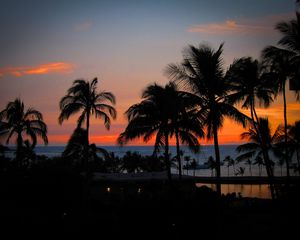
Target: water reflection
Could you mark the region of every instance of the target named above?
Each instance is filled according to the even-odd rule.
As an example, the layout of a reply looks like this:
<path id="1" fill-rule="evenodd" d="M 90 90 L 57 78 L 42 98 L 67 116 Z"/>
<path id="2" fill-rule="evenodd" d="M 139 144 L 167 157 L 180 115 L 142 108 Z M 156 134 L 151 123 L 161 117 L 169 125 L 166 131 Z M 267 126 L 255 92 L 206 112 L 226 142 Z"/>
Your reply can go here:
<path id="1" fill-rule="evenodd" d="M 221 190 L 223 194 L 232 193 L 241 194 L 242 197 L 248 197 L 270 199 L 271 197 L 270 189 L 268 184 L 221 184 Z M 196 183 L 196 187 L 206 186 L 213 189 L 214 190 L 216 189 L 215 184 L 200 183 Z"/>

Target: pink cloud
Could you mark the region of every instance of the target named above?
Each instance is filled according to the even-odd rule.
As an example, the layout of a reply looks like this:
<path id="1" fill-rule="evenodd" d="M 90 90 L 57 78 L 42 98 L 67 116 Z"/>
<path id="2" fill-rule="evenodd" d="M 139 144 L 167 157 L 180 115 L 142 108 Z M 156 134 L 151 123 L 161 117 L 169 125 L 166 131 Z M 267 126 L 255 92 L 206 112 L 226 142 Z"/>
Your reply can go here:
<path id="1" fill-rule="evenodd" d="M 238 33 L 261 32 L 269 29 L 265 27 L 257 26 L 252 25 L 240 24 L 233 20 L 226 20 L 228 21 L 217 23 L 213 23 L 205 24 L 195 25 L 189 28 L 188 29 L 189 32 L 200 33 L 216 34 L 237 33 Z"/>
<path id="2" fill-rule="evenodd" d="M 42 75 L 55 73 L 62 74 L 67 74 L 72 72 L 74 67 L 74 65 L 70 63 L 64 62 L 50 62 L 52 63 L 48 63 L 35 66 L 24 66 L 10 67 L 6 67 L 0 68 L 0 77 L 4 76 L 5 75 L 12 75 L 16 77 L 20 77 L 24 75 Z"/>
<path id="3" fill-rule="evenodd" d="M 271 15 L 257 18 L 249 19 L 243 18 L 232 20 L 228 20 L 221 22 L 216 22 L 204 24 L 193 25 L 187 29 L 188 32 L 197 33 L 202 33 L 214 35 L 235 34 L 266 34 L 275 33 L 274 26 L 280 21 L 290 19 L 294 17 L 294 13 L 284 13 L 286 14 Z"/>

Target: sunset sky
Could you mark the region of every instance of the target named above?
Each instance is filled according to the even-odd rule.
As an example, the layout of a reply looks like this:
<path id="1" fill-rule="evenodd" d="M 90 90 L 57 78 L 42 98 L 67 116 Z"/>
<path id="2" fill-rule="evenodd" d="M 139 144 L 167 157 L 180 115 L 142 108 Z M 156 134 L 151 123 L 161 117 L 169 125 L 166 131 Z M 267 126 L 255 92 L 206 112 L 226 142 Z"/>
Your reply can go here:
<path id="1" fill-rule="evenodd" d="M 148 85 L 155 82 L 165 84 L 168 80 L 163 72 L 168 63 L 181 63 L 183 48 L 190 44 L 208 43 L 215 48 L 225 41 L 224 51 L 225 69 L 232 63 L 233 59 L 245 56 L 259 58 L 260 52 L 266 45 L 275 45 L 281 36 L 274 30 L 274 26 L 278 21 L 294 19 L 294 0 L 231 0 L 225 1 L 221 0 L 149 1 L 84 0 L 80 1 L 52 0 L 39 1 L 29 0 L 0 0 L 0 27 L 1 31 L 0 44 L 0 110 L 4 108 L 7 103 L 19 96 L 26 104 L 41 111 L 48 126 L 49 145 L 65 144 L 76 126 L 76 116 L 65 122 L 60 126 L 57 120 L 59 113 L 59 101 L 76 78 L 90 80 L 97 76 L 99 80 L 99 90 L 111 91 L 117 98 L 118 119 L 112 123 L 110 132 L 105 129 L 101 121 L 92 120 L 90 141 L 105 145 L 115 145 L 116 136 L 126 128 L 126 120 L 123 113 L 131 105 L 139 101 L 142 90 Z M 281 122 L 283 117 L 281 96 L 278 96 L 279 101 L 275 101 L 269 109 L 258 108 L 258 115 L 268 116 L 274 128 Z M 220 143 L 236 143 L 240 141 L 239 136 L 243 129 L 227 120 L 220 134 Z M 294 92 L 288 92 L 288 119 L 291 124 L 300 116 L 300 103 L 295 101 Z M 139 141 L 131 144 L 144 144 Z"/>

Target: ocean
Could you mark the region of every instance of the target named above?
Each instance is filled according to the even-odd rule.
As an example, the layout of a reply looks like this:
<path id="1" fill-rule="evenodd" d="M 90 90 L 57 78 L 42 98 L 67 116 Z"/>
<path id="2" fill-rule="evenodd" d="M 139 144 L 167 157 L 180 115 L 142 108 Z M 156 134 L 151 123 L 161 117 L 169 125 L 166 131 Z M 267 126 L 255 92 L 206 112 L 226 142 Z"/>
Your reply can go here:
<path id="1" fill-rule="evenodd" d="M 183 151 L 182 164 L 183 165 L 187 163 L 183 160 L 185 156 L 189 156 L 193 159 L 195 159 L 198 164 L 201 165 L 206 162 L 210 155 L 211 156 L 215 157 L 213 145 L 206 145 L 202 146 L 200 152 L 197 154 L 192 153 L 187 147 L 182 146 L 181 149 Z M 124 147 L 116 146 L 100 146 L 110 152 L 114 152 L 116 156 L 122 157 L 127 151 L 137 152 L 144 156 L 153 154 L 153 146 L 122 146 Z M 259 176 L 259 169 L 258 165 L 252 165 L 250 173 L 250 167 L 243 162 L 242 162 L 228 168 L 225 163 L 221 168 L 221 176 L 232 176 L 236 175 L 237 171 L 241 167 L 245 169 L 244 176 Z M 60 156 L 66 146 L 36 146 L 35 151 L 38 155 L 46 155 L 47 157 L 51 157 Z M 237 145 L 220 145 L 220 152 L 221 162 L 228 155 L 234 159 L 238 156 L 238 152 L 236 150 Z M 211 176 L 216 173 L 210 169 L 186 170 L 185 168 L 183 171 L 184 174 L 199 176 Z M 284 166 L 275 165 L 275 176 L 285 175 L 286 171 Z M 171 158 L 176 156 L 176 146 L 170 146 L 170 152 Z M 264 167 L 262 166 L 261 176 L 267 176 Z M 178 171 L 175 167 L 172 170 L 173 173 L 177 173 Z M 163 151 L 159 153 L 163 156 Z M 290 172 L 293 174 L 293 171 Z"/>
<path id="2" fill-rule="evenodd" d="M 222 184 L 222 193 L 226 194 L 232 192 L 241 193 L 242 196 L 249 197 L 270 198 L 271 197 L 268 184 Z M 153 154 L 153 146 L 100 146 L 110 152 L 114 152 L 115 155 L 121 157 L 128 151 L 137 152 L 144 156 Z M 214 151 L 214 145 L 207 145 L 202 146 L 201 151 L 197 154 L 192 153 L 187 147 L 180 147 L 183 152 L 182 165 L 186 164 L 183 157 L 189 156 L 193 159 L 200 165 L 206 162 L 209 156 L 215 156 Z M 238 169 L 241 167 L 245 169 L 244 176 L 259 176 L 259 169 L 257 165 L 251 165 L 251 173 L 249 166 L 242 162 L 228 168 L 225 164 L 221 166 L 221 176 L 235 176 Z M 66 146 L 36 146 L 35 151 L 37 155 L 45 155 L 48 157 L 60 156 Z M 239 155 L 235 148 L 239 145 L 220 145 L 220 155 L 222 160 L 229 155 L 234 159 Z M 206 169 L 188 170 L 184 169 L 182 174 L 196 176 L 211 176 L 216 173 L 210 169 Z M 276 176 L 280 176 L 285 175 L 286 171 L 284 165 L 281 169 L 277 164 L 274 172 Z M 176 146 L 170 146 L 170 152 L 171 158 L 176 156 Z M 261 176 L 266 176 L 266 171 L 262 166 Z M 207 185 L 208 187 L 215 188 L 214 184 L 203 184 L 199 183 L 201 185 Z M 178 169 L 172 168 L 172 173 L 178 173 Z M 12 150 L 9 155 L 15 154 Z M 159 154 L 163 155 L 163 151 Z M 14 147 L 9 148 L 13 150 Z"/>

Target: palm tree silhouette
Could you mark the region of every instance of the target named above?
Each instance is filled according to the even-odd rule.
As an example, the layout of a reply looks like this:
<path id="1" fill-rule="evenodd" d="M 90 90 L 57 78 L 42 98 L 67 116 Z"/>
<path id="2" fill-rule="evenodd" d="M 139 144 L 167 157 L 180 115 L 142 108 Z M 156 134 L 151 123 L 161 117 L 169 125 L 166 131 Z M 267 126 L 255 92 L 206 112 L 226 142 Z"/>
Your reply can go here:
<path id="1" fill-rule="evenodd" d="M 185 167 L 187 172 L 187 176 L 188 175 L 188 171 L 191 166 L 190 166 L 189 162 L 191 161 L 191 157 L 190 156 L 186 156 L 185 155 L 184 160 L 186 163 Z"/>
<path id="2" fill-rule="evenodd" d="M 299 99 L 299 95 L 300 83 L 299 79 L 300 73 L 299 69 L 300 65 L 300 13 L 296 10 L 296 18 L 289 21 L 284 21 L 277 23 L 275 28 L 282 36 L 278 42 L 279 47 L 271 46 L 267 47 L 263 50 L 262 55 L 266 62 L 270 65 L 272 70 L 278 75 L 277 80 L 277 92 L 283 92 L 284 110 L 284 118 L 285 140 L 285 158 L 286 162 L 287 176 L 289 177 L 290 173 L 289 172 L 288 151 L 287 147 L 288 135 L 287 131 L 288 125 L 287 116 L 286 109 L 287 111 L 286 100 L 286 82 L 289 78 L 290 82 L 290 88 L 293 82 L 296 87 L 296 92 L 298 101 Z M 299 0 L 295 3 L 299 6 Z"/>
<path id="3" fill-rule="evenodd" d="M 264 67 L 256 60 L 254 60 L 250 57 L 246 57 L 235 60 L 227 72 L 226 76 L 231 83 L 233 93 L 230 96 L 230 100 L 234 103 L 238 102 L 242 102 L 242 108 L 249 109 L 250 107 L 251 120 L 257 124 L 258 118 L 255 108 L 257 102 L 267 108 L 273 100 L 272 96 L 274 93 L 271 87 L 272 74 L 268 72 L 264 71 Z"/>
<path id="4" fill-rule="evenodd" d="M 263 164 L 264 166 L 264 161 L 262 157 L 258 155 L 258 156 L 255 157 L 253 165 L 258 165 L 259 171 L 259 176 L 261 176 L 262 168 Z"/>
<path id="5" fill-rule="evenodd" d="M 109 104 L 115 105 L 116 100 L 114 95 L 110 92 L 97 92 L 97 85 L 98 81 L 95 77 L 91 82 L 83 80 L 75 80 L 72 85 L 68 90 L 66 95 L 61 99 L 59 104 L 61 112 L 59 116 L 59 124 L 62 124 L 64 120 L 68 120 L 69 117 L 81 111 L 81 113 L 77 121 L 78 127 L 81 127 L 86 120 L 86 131 L 87 131 L 85 143 L 85 164 L 84 168 L 87 172 L 88 168 L 88 156 L 89 136 L 90 120 L 90 116 L 93 115 L 97 118 L 103 119 L 106 129 L 110 130 L 111 118 L 115 120 L 117 114 L 115 108 Z"/>
<path id="6" fill-rule="evenodd" d="M 273 46 L 269 46 L 263 50 L 263 56 L 265 64 L 269 66 L 271 72 L 273 72 L 276 77 L 274 77 L 273 82 L 274 82 L 273 89 L 275 92 L 275 98 L 281 92 L 283 96 L 283 108 L 284 118 L 285 148 L 287 174 L 288 178 L 290 174 L 289 171 L 289 163 L 287 155 L 288 154 L 287 145 L 288 137 L 287 132 L 288 126 L 287 111 L 286 88 L 286 83 L 289 77 L 292 74 L 294 66 L 291 64 L 291 60 L 293 57 L 293 53 L 287 50 L 278 48 Z"/>
<path id="7" fill-rule="evenodd" d="M 229 170 L 230 166 L 233 166 L 233 173 L 235 170 L 235 163 L 234 159 L 230 156 L 229 155 L 225 157 L 223 161 L 224 162 L 228 163 L 227 164 L 227 172 L 229 178 Z"/>
<path id="8" fill-rule="evenodd" d="M 19 167 L 23 167 L 22 149 L 24 142 L 24 137 L 26 136 L 30 137 L 32 149 L 36 145 L 38 136 L 40 137 L 46 145 L 48 143 L 47 132 L 47 127 L 44 121 L 41 113 L 33 108 L 29 108 L 26 110 L 23 102 L 18 98 L 13 101 L 8 103 L 5 109 L 0 112 L 0 120 L 1 124 L 0 129 L 1 136 L 6 138 L 7 145 L 11 139 L 11 138 L 16 137 L 16 160 Z"/>
<path id="9" fill-rule="evenodd" d="M 66 159 L 70 159 L 72 162 L 76 161 L 76 160 L 80 162 L 81 166 L 81 170 L 85 163 L 86 152 L 88 152 L 88 160 L 96 162 L 95 161 L 99 160 L 97 153 L 100 153 L 106 160 L 108 157 L 109 153 L 103 148 L 98 147 L 97 148 L 95 144 L 89 144 L 87 151 L 85 148 L 86 148 L 85 142 L 87 137 L 87 133 L 86 129 L 81 128 L 77 127 L 74 131 L 69 140 L 62 154 L 62 157 Z"/>
<path id="10" fill-rule="evenodd" d="M 249 166 L 249 171 L 251 177 L 252 175 L 252 164 L 253 164 L 251 160 L 251 159 L 248 158 L 245 162 L 245 164 Z"/>
<path id="11" fill-rule="evenodd" d="M 300 121 L 296 121 L 294 125 L 289 126 L 288 131 L 288 139 L 289 137 L 288 144 L 290 149 L 293 154 L 296 154 L 297 165 L 298 173 L 300 173 Z"/>
<path id="12" fill-rule="evenodd" d="M 270 187 L 273 200 L 276 197 L 277 193 L 276 187 L 273 183 L 273 166 L 274 164 L 269 155 L 269 151 L 274 150 L 274 144 L 277 142 L 278 136 L 279 127 L 272 136 L 269 122 L 267 118 L 259 118 L 259 125 L 258 123 L 259 131 L 259 135 L 256 131 L 254 127 L 252 127 L 247 131 L 241 134 L 242 139 L 246 139 L 250 141 L 250 142 L 241 145 L 237 147 L 237 152 L 245 152 L 237 157 L 239 160 L 251 158 L 255 156 L 257 157 L 261 157 L 264 159 L 264 163 L 269 180 Z"/>
<path id="13" fill-rule="evenodd" d="M 227 101 L 230 90 L 230 83 L 224 78 L 223 57 L 222 59 L 223 47 L 222 43 L 216 51 L 206 45 L 200 45 L 198 48 L 191 45 L 185 49 L 183 55 L 184 59 L 181 64 L 169 64 L 166 70 L 166 73 L 170 78 L 179 83 L 182 88 L 194 94 L 198 100 L 197 102 L 199 106 L 197 114 L 206 127 L 206 138 L 214 140 L 217 178 L 220 180 L 221 173 L 220 168 L 220 154 L 218 138 L 218 131 L 223 127 L 224 117 L 228 117 L 239 123 L 246 124 L 246 116 L 239 112 L 231 103 Z M 221 194 L 221 188 L 220 181 L 217 181 L 217 191 L 220 196 Z"/>
<path id="14" fill-rule="evenodd" d="M 206 163 L 204 164 L 207 164 L 211 170 L 211 176 L 213 176 L 214 169 L 218 168 L 217 167 L 217 164 L 214 158 L 212 157 L 214 156 L 209 156 L 209 157 Z"/>
<path id="15" fill-rule="evenodd" d="M 181 173 L 181 167 L 179 141 L 184 144 L 187 144 L 193 151 L 198 151 L 200 146 L 198 138 L 204 135 L 199 119 L 195 117 L 192 117 L 193 110 L 185 107 L 184 101 L 185 93 L 177 91 L 175 84 L 169 83 L 164 87 L 154 84 L 147 87 L 143 92 L 142 96 L 143 100 L 139 103 L 131 106 L 125 113 L 128 119 L 128 124 L 124 132 L 120 134 L 118 141 L 121 145 L 126 143 L 130 140 L 137 138 L 142 137 L 145 142 L 149 141 L 152 137 L 156 135 L 154 151 L 155 155 L 160 147 L 164 146 L 165 150 L 164 154 L 169 181 L 171 178 L 169 148 L 169 137 L 175 135 L 177 148 L 177 158 L 179 165 L 180 175 Z"/>

